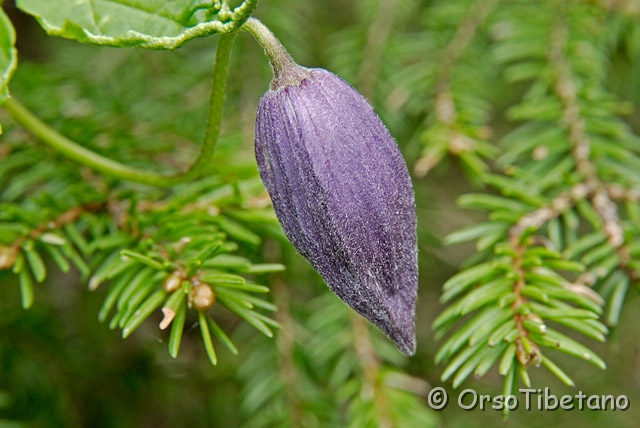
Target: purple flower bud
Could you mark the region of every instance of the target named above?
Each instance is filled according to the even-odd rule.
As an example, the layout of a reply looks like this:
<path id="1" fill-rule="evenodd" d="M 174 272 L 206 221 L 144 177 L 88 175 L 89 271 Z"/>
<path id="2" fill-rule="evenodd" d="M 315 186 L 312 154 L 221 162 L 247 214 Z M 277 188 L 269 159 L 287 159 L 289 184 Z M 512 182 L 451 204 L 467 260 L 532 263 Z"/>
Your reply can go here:
<path id="1" fill-rule="evenodd" d="M 412 355 L 415 351 L 414 319 L 417 290 L 417 255 L 416 222 L 414 195 L 407 167 L 394 139 L 365 98 L 346 82 L 324 69 L 308 69 L 295 65 L 278 74 L 260 101 L 256 121 L 255 149 L 259 170 L 285 234 L 296 248 L 321 275 L 328 285 L 342 300 L 385 332 L 404 354 Z"/>

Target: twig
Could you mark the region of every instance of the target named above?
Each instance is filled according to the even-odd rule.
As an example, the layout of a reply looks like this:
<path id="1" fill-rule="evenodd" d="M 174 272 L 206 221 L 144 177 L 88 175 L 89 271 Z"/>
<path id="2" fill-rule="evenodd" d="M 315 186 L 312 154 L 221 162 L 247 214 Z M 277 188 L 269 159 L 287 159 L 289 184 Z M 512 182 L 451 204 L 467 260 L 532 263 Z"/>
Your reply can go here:
<path id="1" fill-rule="evenodd" d="M 24 106 L 13 98 L 7 99 L 2 106 L 9 112 L 14 120 L 41 141 L 73 160 L 108 175 L 129 181 L 161 187 L 167 187 L 197 178 L 210 171 L 213 157 L 220 130 L 230 53 L 235 34 L 220 35 L 213 73 L 213 83 L 206 131 L 199 156 L 191 166 L 183 172 L 172 175 L 164 175 L 143 171 L 127 166 L 94 152 L 62 135 L 41 120 Z"/>
<path id="2" fill-rule="evenodd" d="M 396 0 L 379 0 L 377 13 L 373 23 L 369 26 L 367 41 L 364 51 L 363 60 L 361 64 L 357 81 L 357 85 L 360 92 L 368 99 L 372 100 L 383 54 L 389 38 L 393 25 L 395 13 Z"/>
<path id="3" fill-rule="evenodd" d="M 513 263 L 518 276 L 513 288 L 516 298 L 511 307 L 514 314 L 514 320 L 519 333 L 518 337 L 515 341 L 516 347 L 516 356 L 519 362 L 525 367 L 532 365 L 539 366 L 541 362 L 542 356 L 540 349 L 533 341 L 529 340 L 529 332 L 524 326 L 523 322 L 527 319 L 527 315 L 520 314 L 519 308 L 528 301 L 522 294 L 522 290 L 526 284 L 525 277 L 525 273 L 522 264 L 526 248 L 519 242 L 519 237 L 513 234 L 510 240 L 513 248 L 516 249 L 516 256 Z M 525 341 L 527 341 L 527 346 L 524 345 Z"/>
<path id="4" fill-rule="evenodd" d="M 607 184 L 602 181 L 597 173 L 597 169 L 590 157 L 591 149 L 591 142 L 586 130 L 586 122 L 582 116 L 576 87 L 570 64 L 566 56 L 568 40 L 568 32 L 566 24 L 559 18 L 553 27 L 549 55 L 549 61 L 557 73 L 555 90 L 563 106 L 563 121 L 567 127 L 572 154 L 576 163 L 576 168 L 584 177 L 584 182 L 592 191 L 587 195 L 594 209 L 603 222 L 603 228 L 609 244 L 619 251 L 624 243 L 624 237 L 622 225 L 617 212 L 617 208 L 611 199 L 607 190 Z"/>
<path id="5" fill-rule="evenodd" d="M 46 221 L 37 227 L 31 230 L 28 234 L 21 236 L 14 241 L 11 245 L 0 247 L 0 269 L 7 269 L 12 267 L 21 248 L 24 243 L 29 240 L 35 240 L 50 232 L 61 228 L 65 225 L 73 222 L 85 213 L 94 212 L 104 208 L 106 204 L 91 203 L 74 207 L 64 212 L 54 219 Z"/>
<path id="6" fill-rule="evenodd" d="M 457 154 L 472 150 L 474 145 L 474 140 L 454 128 L 458 116 L 458 112 L 454 102 L 451 87 L 451 82 L 454 68 L 482 24 L 497 5 L 500 0 L 479 0 L 469 10 L 465 18 L 457 29 L 454 35 L 448 44 L 441 52 L 435 88 L 435 112 L 437 120 L 448 128 L 448 149 L 450 153 Z M 429 156 L 424 156 L 417 161 L 414 167 L 414 173 L 419 177 L 426 175 L 440 160 L 440 156 L 435 155 Z"/>

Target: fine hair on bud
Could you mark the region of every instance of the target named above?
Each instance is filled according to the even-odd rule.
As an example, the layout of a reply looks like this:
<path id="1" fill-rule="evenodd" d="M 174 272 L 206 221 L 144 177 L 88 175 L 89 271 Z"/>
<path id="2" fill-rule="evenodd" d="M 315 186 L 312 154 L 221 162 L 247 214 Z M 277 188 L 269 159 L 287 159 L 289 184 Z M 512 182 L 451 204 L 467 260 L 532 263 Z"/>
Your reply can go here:
<path id="1" fill-rule="evenodd" d="M 354 88 L 334 74 L 324 69 L 308 69 L 289 62 L 274 78 L 271 87 L 260 100 L 256 117 L 255 148 L 257 161 L 262 179 L 269 193 L 279 220 L 286 235 L 293 245 L 321 275 L 329 287 L 346 303 L 386 333 L 403 353 L 411 355 L 415 352 L 414 316 L 418 284 L 416 222 L 414 195 L 408 169 L 395 141 L 370 104 Z"/>

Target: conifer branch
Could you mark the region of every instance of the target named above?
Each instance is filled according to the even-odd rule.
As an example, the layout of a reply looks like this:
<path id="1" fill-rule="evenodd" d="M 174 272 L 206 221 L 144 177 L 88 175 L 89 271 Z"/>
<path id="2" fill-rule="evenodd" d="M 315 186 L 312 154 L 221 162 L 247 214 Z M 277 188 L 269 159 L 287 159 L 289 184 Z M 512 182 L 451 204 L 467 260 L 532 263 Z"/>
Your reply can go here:
<path id="1" fill-rule="evenodd" d="M 364 54 L 362 63 L 360 66 L 357 82 L 357 86 L 361 94 L 372 101 L 374 95 L 376 83 L 378 79 L 382 57 L 392 29 L 394 21 L 396 5 L 397 0 L 378 0 L 377 12 L 374 20 L 368 28 L 367 42 L 364 48 Z"/>
<path id="2" fill-rule="evenodd" d="M 435 109 L 438 120 L 447 125 L 454 125 L 458 115 L 451 91 L 451 80 L 455 66 L 476 34 L 479 28 L 485 21 L 491 12 L 498 4 L 500 0 L 481 0 L 474 3 L 452 37 L 448 44 L 440 53 L 441 61 L 438 67 L 436 86 L 436 97 Z"/>
<path id="3" fill-rule="evenodd" d="M 526 249 L 516 239 L 512 238 L 511 243 L 516 252 L 513 262 L 515 271 L 517 276 L 514 282 L 513 290 L 515 299 L 511 307 L 514 314 L 515 325 L 519 333 L 518 337 L 515 341 L 516 349 L 516 357 L 522 366 L 526 367 L 531 365 L 538 367 L 542 360 L 542 355 L 538 346 L 530 340 L 529 331 L 523 326 L 528 317 L 520 312 L 522 305 L 526 304 L 527 300 L 522 293 L 526 283 L 525 276 L 525 272 L 522 265 Z"/>
<path id="4" fill-rule="evenodd" d="M 591 145 L 589 137 L 586 133 L 586 125 L 584 120 L 581 116 L 580 107 L 577 97 L 577 89 L 572 74 L 570 65 L 566 57 L 568 31 L 565 24 L 558 20 L 553 27 L 549 52 L 549 63 L 557 73 L 555 84 L 555 90 L 563 106 L 562 120 L 568 129 L 568 138 L 571 148 L 571 152 L 575 160 L 577 171 L 582 174 L 587 183 L 598 181 L 595 167 L 590 159 Z"/>
<path id="5" fill-rule="evenodd" d="M 439 65 L 437 66 L 434 99 L 434 108 L 436 120 L 444 127 L 445 138 L 448 142 L 445 150 L 433 150 L 428 152 L 415 163 L 414 172 L 416 176 L 423 177 L 434 167 L 438 164 L 446 152 L 456 155 L 466 152 L 474 152 L 477 148 L 477 143 L 474 137 L 463 131 L 458 123 L 458 110 L 455 103 L 452 87 L 452 81 L 455 67 L 481 26 L 498 4 L 500 0 L 481 0 L 474 3 L 458 27 L 448 44 L 439 54 Z M 479 130 L 479 136 L 486 138 L 491 131 L 487 128 Z"/>
<path id="6" fill-rule="evenodd" d="M 26 234 L 19 237 L 10 245 L 0 247 L 0 270 L 7 269 L 11 269 L 15 263 L 22 246 L 29 240 L 35 241 L 39 239 L 48 240 L 58 240 L 57 244 L 64 244 L 64 239 L 56 236 L 52 236 L 47 238 L 46 234 L 62 229 L 65 225 L 73 223 L 81 216 L 86 213 L 96 212 L 104 208 L 105 204 L 90 203 L 85 205 L 71 208 L 58 216 L 52 220 L 49 220 L 32 229 Z"/>
<path id="7" fill-rule="evenodd" d="M 638 276 L 638 272 L 627 269 L 626 262 L 629 258 L 627 250 L 623 246 L 625 242 L 623 228 L 616 205 L 609 194 L 619 195 L 622 191 L 616 187 L 612 190 L 610 184 L 602 181 L 598 175 L 596 166 L 590 157 L 591 149 L 591 142 L 586 130 L 587 126 L 581 112 L 576 86 L 570 64 L 566 55 L 568 39 L 568 30 L 566 24 L 561 18 L 554 22 L 549 53 L 549 62 L 557 72 L 555 90 L 563 105 L 563 121 L 568 129 L 568 137 L 577 171 L 584 176 L 584 186 L 589 190 L 583 195 L 588 199 L 603 223 L 603 230 L 607 238 L 608 244 L 612 246 L 620 257 L 620 265 L 633 280 Z"/>
<path id="8" fill-rule="evenodd" d="M 635 183 L 626 187 L 611 181 L 611 167 L 606 179 L 597 160 L 607 162 L 607 155 L 620 159 L 636 156 L 630 147 L 625 155 L 608 151 L 602 147 L 614 135 L 588 131 L 598 120 L 603 121 L 602 115 L 594 117 L 588 105 L 594 102 L 585 92 L 584 70 L 575 68 L 569 45 L 590 36 L 573 27 L 580 12 L 568 7 L 556 8 L 547 4 L 546 17 L 550 32 L 546 49 L 534 45 L 531 31 L 540 31 L 541 26 L 518 28 L 518 21 L 501 21 L 494 30 L 499 40 L 495 55 L 500 65 L 513 60 L 506 68 L 505 75 L 531 79 L 534 83 L 521 104 L 510 110 L 511 117 L 530 122 L 505 137 L 504 150 L 497 163 L 506 175 L 485 175 L 484 182 L 499 190 L 503 196 L 467 195 L 460 198 L 461 205 L 491 211 L 490 220 L 449 235 L 450 243 L 478 239 L 476 261 L 445 284 L 442 301 L 457 300 L 433 322 L 438 336 L 448 334 L 458 317 L 470 315 L 470 319 L 454 330 L 437 354 L 436 361 L 450 361 L 442 376 L 443 381 L 452 377 L 455 388 L 472 372 L 481 376 L 500 358 L 499 373 L 505 377 L 503 392 L 513 391 L 520 379 L 527 387 L 531 382 L 527 367 L 543 365 L 569 386 L 574 383 L 550 358 L 547 347 L 581 358 L 601 368 L 606 368 L 604 361 L 586 347 L 565 336 L 553 327 L 557 324 L 604 342 L 608 329 L 598 320 L 605 304 L 609 306 L 608 323 L 615 325 L 629 280 L 629 250 L 625 241 L 625 226 L 615 203 L 635 194 Z M 583 221 L 595 230 L 582 236 L 579 228 Z M 593 289 L 608 289 L 609 303 Z M 600 70 L 598 63 L 590 62 L 591 70 Z M 526 5 L 521 12 L 531 11 Z"/>

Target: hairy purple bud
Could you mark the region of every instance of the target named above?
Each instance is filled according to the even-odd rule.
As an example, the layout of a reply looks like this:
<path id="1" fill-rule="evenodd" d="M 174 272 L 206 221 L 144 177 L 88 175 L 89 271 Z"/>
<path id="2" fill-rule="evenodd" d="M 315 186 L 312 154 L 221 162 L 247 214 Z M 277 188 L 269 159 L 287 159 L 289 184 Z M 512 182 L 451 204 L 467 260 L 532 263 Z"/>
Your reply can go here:
<path id="1" fill-rule="evenodd" d="M 389 336 L 403 353 L 411 355 L 415 352 L 414 316 L 417 291 L 417 255 L 416 222 L 414 195 L 407 167 L 394 139 L 364 97 L 342 79 L 324 69 L 309 69 L 289 64 L 286 69 L 276 75 L 270 89 L 260 100 L 256 122 L 255 149 L 259 170 L 285 234 L 295 247 L 321 275 L 328 285 L 342 300 L 377 326 Z"/>

